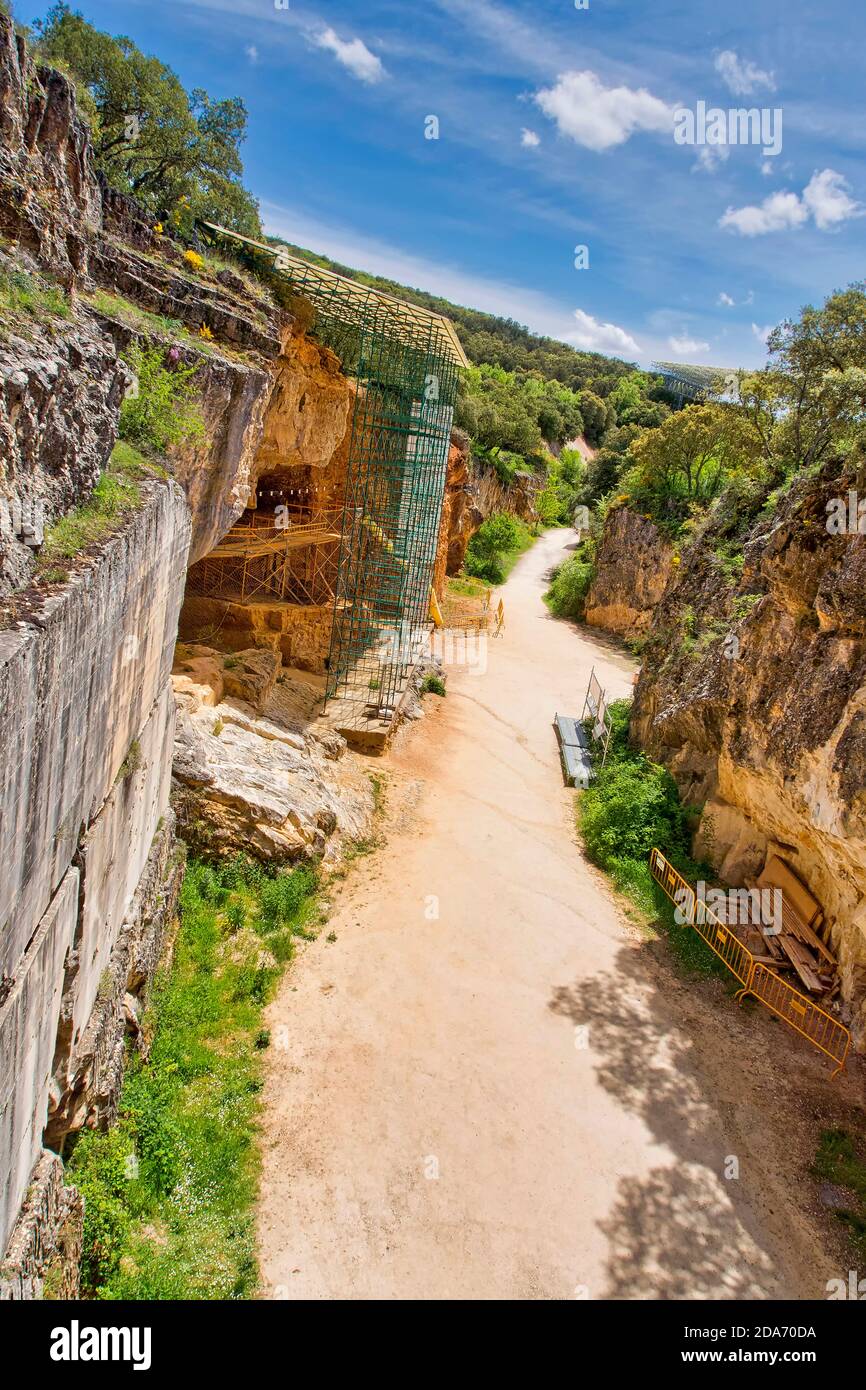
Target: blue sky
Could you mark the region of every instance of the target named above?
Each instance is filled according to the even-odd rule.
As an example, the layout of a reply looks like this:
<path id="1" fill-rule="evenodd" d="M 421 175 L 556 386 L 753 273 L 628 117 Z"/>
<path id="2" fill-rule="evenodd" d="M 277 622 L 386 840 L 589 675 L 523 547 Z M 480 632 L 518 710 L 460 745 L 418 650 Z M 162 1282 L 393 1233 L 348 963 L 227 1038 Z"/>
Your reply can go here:
<path id="1" fill-rule="evenodd" d="M 572 343 L 647 363 L 656 357 L 743 367 L 763 362 L 765 332 L 783 318 L 864 274 L 866 124 L 862 67 L 866 41 L 866 7 L 841 0 L 591 0 L 580 10 L 571 0 L 373 0 L 361 5 L 336 0 L 228 0 L 73 0 L 92 24 L 129 37 L 173 66 L 187 86 L 203 85 L 215 96 L 242 95 L 250 111 L 245 180 L 260 200 L 266 229 L 350 264 L 507 316 Z M 782 151 L 766 159 L 759 144 L 679 145 L 674 138 L 675 111 L 708 107 L 782 110 Z M 18 2 L 15 13 L 26 23 L 48 7 Z M 589 247 L 589 269 L 574 269 L 577 245 Z M 438 139 L 425 138 L 430 116 L 438 118 Z"/>

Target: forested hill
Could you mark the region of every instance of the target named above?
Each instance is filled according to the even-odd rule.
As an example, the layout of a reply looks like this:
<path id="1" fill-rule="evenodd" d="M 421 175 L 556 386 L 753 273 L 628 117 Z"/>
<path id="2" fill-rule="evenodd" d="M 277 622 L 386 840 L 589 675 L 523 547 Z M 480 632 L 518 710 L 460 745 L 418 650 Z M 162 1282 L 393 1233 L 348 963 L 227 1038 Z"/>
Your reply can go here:
<path id="1" fill-rule="evenodd" d="M 634 364 L 597 353 L 580 351 L 559 340 L 534 334 L 515 321 L 456 304 L 442 297 L 349 267 L 278 237 L 267 237 L 269 243 L 284 245 L 290 252 L 345 276 L 448 317 L 454 324 L 470 362 L 497 365 L 510 372 L 533 371 L 545 378 L 557 380 L 573 391 L 588 389 L 605 398 L 622 377 L 634 371 Z"/>

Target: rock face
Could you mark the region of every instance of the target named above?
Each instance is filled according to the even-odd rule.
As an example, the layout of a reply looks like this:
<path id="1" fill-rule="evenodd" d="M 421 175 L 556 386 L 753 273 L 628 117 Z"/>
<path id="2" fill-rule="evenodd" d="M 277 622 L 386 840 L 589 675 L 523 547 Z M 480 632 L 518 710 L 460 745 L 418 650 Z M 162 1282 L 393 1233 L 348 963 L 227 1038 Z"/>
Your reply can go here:
<path id="1" fill-rule="evenodd" d="M 320 856 L 327 862 L 335 858 L 341 847 L 368 834 L 375 804 L 369 778 L 340 735 L 315 723 L 314 715 L 322 694 L 321 683 L 311 684 L 301 672 L 280 671 L 279 657 L 259 649 L 226 657 L 201 645 L 179 647 L 173 680 L 179 706 L 174 771 L 178 789 L 173 800 L 185 840 L 210 854 L 251 853 L 265 861 L 279 863 Z M 236 691 L 234 699 L 223 692 Z"/>
<path id="2" fill-rule="evenodd" d="M 632 732 L 641 745 L 670 768 L 686 801 L 703 806 L 697 846 L 734 886 L 754 879 L 769 848 L 783 857 L 821 903 L 829 923 L 829 939 L 839 959 L 843 1000 L 859 1047 L 866 1037 L 866 536 L 827 534 L 827 503 L 857 488 L 863 494 L 866 470 L 829 463 L 818 476 L 794 485 L 769 519 L 758 518 L 748 536 L 741 578 L 724 565 L 724 535 L 710 532 L 683 554 L 682 571 L 659 603 L 636 692 Z"/>
<path id="3" fill-rule="evenodd" d="M 273 384 L 256 459 L 256 477 L 276 469 L 283 470 L 300 466 L 322 470 L 330 463 L 346 434 L 353 392 L 349 382 L 342 372 L 337 357 L 327 349 L 289 327 L 284 332 L 278 357 L 272 367 Z"/>
<path id="4" fill-rule="evenodd" d="M 87 128 L 76 112 L 73 85 L 57 71 L 40 67 L 29 57 L 24 40 L 15 35 L 11 17 L 0 12 L 0 230 L 67 284 L 86 273 L 91 239 L 101 221 L 101 198 L 95 173 Z"/>
<path id="5" fill-rule="evenodd" d="M 587 623 L 618 635 L 627 640 L 641 640 L 651 627 L 654 612 L 664 593 L 673 570 L 674 548 L 651 520 L 625 507 L 618 507 L 608 513 L 598 550 L 595 574 L 587 596 L 585 614 Z"/>
<path id="6" fill-rule="evenodd" d="M 89 561 L 79 562 L 71 579 L 49 594 L 27 591 L 17 601 L 19 622 L 0 634 L 0 744 L 6 753 L 0 790 L 0 856 L 5 867 L 0 886 L 0 973 L 10 985 L 0 1006 L 0 1175 L 0 1249 L 6 1249 L 44 1139 L 56 1145 L 66 1132 L 109 1114 L 119 1089 L 127 1017 L 124 1000 L 145 988 L 171 920 L 178 883 L 168 799 L 174 707 L 168 683 L 189 540 L 189 512 L 175 483 L 143 483 L 141 505 Z M 10 1288 L 24 1287 L 31 1244 L 20 1233 L 32 1225 L 32 1201 L 44 1201 L 37 1184 L 21 1215 L 12 1247 L 21 1251 L 17 1270 L 4 1270 Z"/>
<path id="7" fill-rule="evenodd" d="M 447 469 L 446 484 L 435 570 L 438 582 L 437 593 L 443 588 L 445 575 L 456 575 L 462 568 L 469 542 L 486 518 L 498 512 L 508 512 L 529 523 L 536 521 L 535 496 L 540 484 L 535 476 L 527 473 L 518 475 L 507 490 L 490 469 L 481 469 L 471 458 L 469 437 L 461 430 L 455 429 L 452 433 Z"/>
<path id="8" fill-rule="evenodd" d="M 0 599 L 25 586 L 33 573 L 36 549 L 46 528 L 88 498 L 108 461 L 116 436 L 118 412 L 129 376 L 116 354 L 113 342 L 89 314 L 78 310 L 70 320 L 56 319 L 49 325 L 24 322 L 0 343 Z M 11 264 L 0 257 L 0 270 Z"/>
<path id="9" fill-rule="evenodd" d="M 467 488 L 469 481 L 469 439 L 463 432 L 455 429 L 452 433 L 447 462 L 445 487 L 433 575 L 433 586 L 439 596 L 443 594 L 447 574 L 457 573 L 462 565 L 471 532 L 468 524 L 471 507 Z"/>

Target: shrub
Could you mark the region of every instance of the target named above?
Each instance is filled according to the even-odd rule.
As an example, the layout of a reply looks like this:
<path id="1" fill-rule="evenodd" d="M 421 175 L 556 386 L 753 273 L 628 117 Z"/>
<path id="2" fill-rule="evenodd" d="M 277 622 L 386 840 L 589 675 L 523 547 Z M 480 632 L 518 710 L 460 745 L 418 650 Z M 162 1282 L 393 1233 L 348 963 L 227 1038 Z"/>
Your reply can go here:
<path id="1" fill-rule="evenodd" d="M 196 402 L 193 380 L 197 367 L 166 366 L 164 349 L 159 345 L 133 343 L 125 357 L 137 381 L 135 394 L 128 396 L 121 406 L 119 432 L 122 439 L 163 452 L 170 446 L 201 439 L 204 435 L 204 423 Z"/>
<path id="2" fill-rule="evenodd" d="M 593 577 L 594 563 L 592 559 L 586 558 L 586 547 L 581 547 L 580 551 L 567 559 L 554 571 L 550 586 L 545 595 L 545 600 L 555 617 L 582 620 L 585 614 L 585 600 Z"/>
<path id="3" fill-rule="evenodd" d="M 530 538 L 528 528 L 510 513 L 501 512 L 488 517 L 471 538 L 466 552 L 465 569 L 469 575 L 484 579 L 493 584 L 502 583 L 507 573 L 507 559 L 515 557 L 528 543 Z"/>
<path id="4" fill-rule="evenodd" d="M 423 679 L 421 689 L 423 693 L 432 693 L 442 697 L 446 695 L 446 686 L 444 680 L 440 677 L 432 673 L 428 673 Z"/>

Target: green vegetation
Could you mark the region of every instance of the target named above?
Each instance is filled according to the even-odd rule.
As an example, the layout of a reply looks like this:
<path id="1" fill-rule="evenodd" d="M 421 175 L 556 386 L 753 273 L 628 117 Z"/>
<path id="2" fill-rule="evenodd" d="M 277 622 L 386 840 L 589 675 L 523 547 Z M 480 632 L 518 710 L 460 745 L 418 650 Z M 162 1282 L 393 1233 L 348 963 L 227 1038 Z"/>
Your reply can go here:
<path id="1" fill-rule="evenodd" d="M 48 582 L 61 582 L 68 577 L 68 572 L 56 564 L 58 560 L 75 558 L 89 546 L 105 539 L 117 528 L 122 519 L 139 504 L 140 494 L 135 482 L 114 471 L 112 465 L 99 479 L 88 501 L 73 510 L 45 530 L 45 537 L 37 565 L 37 577 Z"/>
<path id="2" fill-rule="evenodd" d="M 678 961 L 689 971 L 727 978 L 727 973 L 696 931 L 676 924 L 673 905 L 651 877 L 648 860 L 651 849 L 656 845 L 688 880 L 710 879 L 709 869 L 690 860 L 689 809 L 682 804 L 671 774 L 628 743 L 630 702 L 622 699 L 608 706 L 614 727 L 604 767 L 596 765 L 596 776 L 588 788 L 577 796 L 578 825 L 588 859 L 609 874 L 615 887 L 632 901 L 641 913 L 663 929 Z"/>
<path id="3" fill-rule="evenodd" d="M 115 782 L 118 783 L 125 780 L 141 767 L 143 758 L 139 741 L 135 739 L 131 744 L 115 778 Z"/>
<path id="4" fill-rule="evenodd" d="M 257 203 L 241 182 L 243 168 L 239 150 L 246 133 L 247 112 L 243 101 L 236 97 L 215 101 L 200 87 L 187 92 L 174 72 L 156 58 L 144 55 L 128 37 L 113 37 L 96 29 L 64 3 L 56 3 L 35 25 L 37 58 L 68 73 L 76 85 L 81 109 L 91 128 L 96 163 L 112 186 L 130 195 L 182 233 L 190 233 L 196 216 L 211 220 L 248 235 L 261 235 Z"/>
<path id="5" fill-rule="evenodd" d="M 866 1162 L 849 1134 L 840 1127 L 822 1131 L 813 1171 L 815 1176 L 846 1189 L 852 1195 L 850 1205 L 836 1210 L 836 1215 L 848 1228 L 859 1257 L 866 1260 Z"/>
<path id="6" fill-rule="evenodd" d="M 518 557 L 532 544 L 533 537 L 528 525 L 508 513 L 500 512 L 486 519 L 470 540 L 465 557 L 465 569 L 468 575 L 482 579 L 494 585 L 503 583 Z"/>
<path id="7" fill-rule="evenodd" d="M 123 402 L 120 413 L 119 433 L 123 440 L 152 448 L 161 453 L 171 445 L 191 442 L 204 437 L 204 425 L 200 410 L 196 404 L 193 380 L 197 366 L 166 365 L 166 353 L 160 345 L 132 343 L 127 351 L 126 360 L 135 377 L 135 389 Z"/>
<path id="8" fill-rule="evenodd" d="M 552 614 L 559 618 L 581 621 L 585 615 L 585 602 L 593 576 L 595 560 L 594 543 L 590 541 L 582 543 L 577 551 L 554 570 L 549 588 L 543 597 Z"/>
<path id="9" fill-rule="evenodd" d="M 21 316 L 25 315 L 38 322 L 49 322 L 55 318 L 68 319 L 72 316 L 68 299 L 60 287 L 23 270 L 5 268 L 0 271 L 0 318 L 15 326 L 20 325 Z"/>
<path id="10" fill-rule="evenodd" d="M 422 693 L 431 693 L 441 697 L 445 696 L 447 692 L 445 682 L 442 678 L 432 673 L 428 673 L 423 679 L 421 687 Z"/>
<path id="11" fill-rule="evenodd" d="M 85 1131 L 79 1138 L 67 1164 L 67 1176 L 85 1195 L 83 1278 L 87 1295 L 110 1299 L 238 1299 L 253 1296 L 257 1282 L 252 1213 L 258 1174 L 255 1134 L 261 1084 L 261 1054 L 269 1040 L 261 1015 L 285 961 L 292 957 L 295 936 L 309 935 L 315 915 L 316 872 L 308 867 L 274 874 L 239 856 L 220 867 L 190 863 L 181 893 L 181 924 L 171 972 L 158 977 L 146 1026 L 155 1028 L 149 1059 L 130 1058 L 117 1123 L 105 1132 Z"/>

